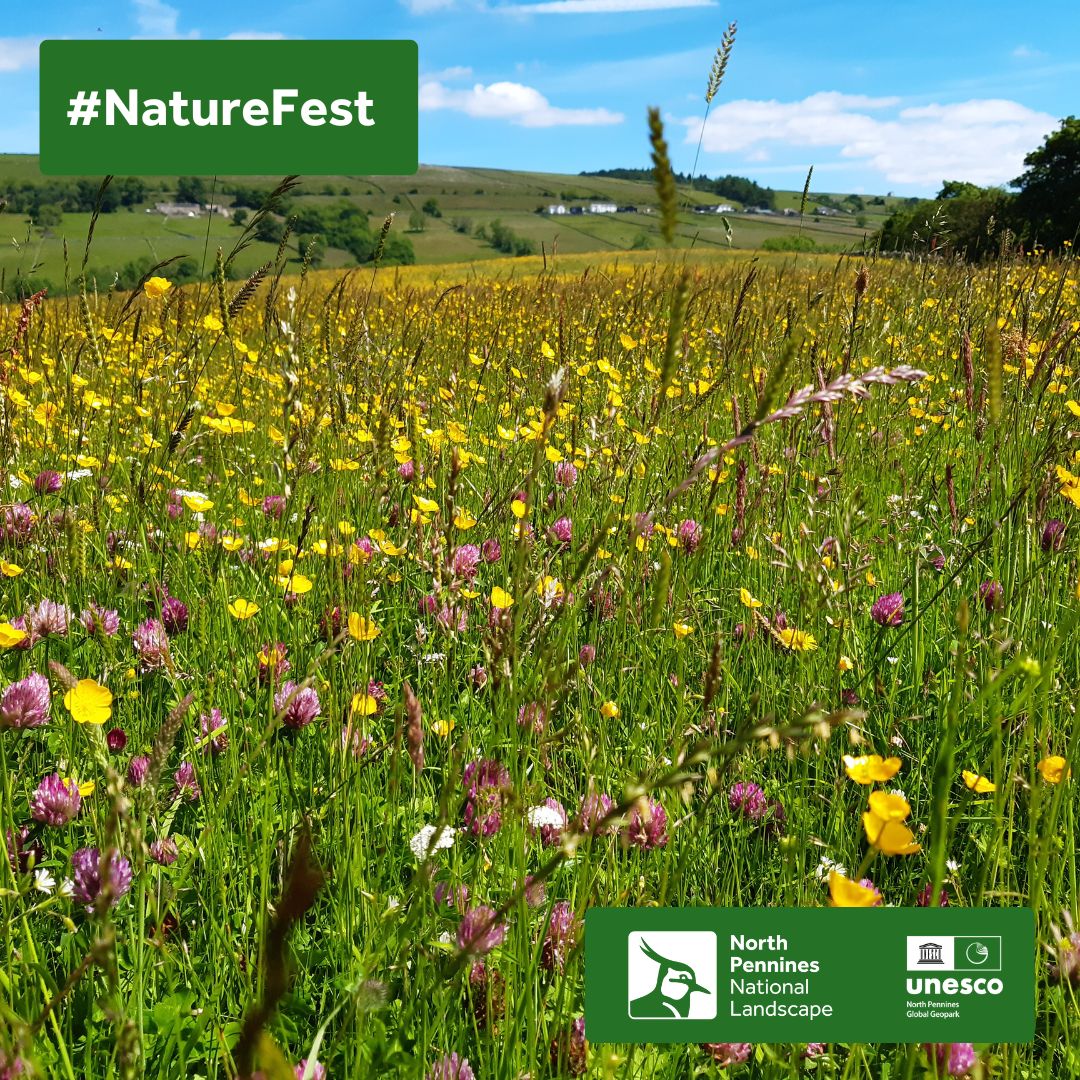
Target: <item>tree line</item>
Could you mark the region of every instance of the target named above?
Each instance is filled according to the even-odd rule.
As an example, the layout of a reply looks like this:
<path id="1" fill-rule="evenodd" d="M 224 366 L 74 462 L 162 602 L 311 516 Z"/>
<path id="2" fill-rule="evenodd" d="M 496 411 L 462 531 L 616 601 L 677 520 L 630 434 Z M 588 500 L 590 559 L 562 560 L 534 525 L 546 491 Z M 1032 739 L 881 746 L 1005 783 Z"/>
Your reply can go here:
<path id="1" fill-rule="evenodd" d="M 889 216 L 875 238 L 879 250 L 891 252 L 951 252 L 975 261 L 993 257 L 1004 248 L 1014 244 L 1058 252 L 1073 245 L 1080 230 L 1080 119 L 1070 116 L 1024 159 L 1025 171 L 1006 187 L 982 187 L 963 181 L 946 181 L 935 197 L 899 208 Z"/>
<path id="2" fill-rule="evenodd" d="M 676 184 L 687 186 L 693 186 L 695 190 L 711 193 L 725 199 L 729 199 L 744 205 L 768 209 L 775 208 L 775 192 L 772 188 L 764 187 L 745 177 L 730 175 L 711 178 L 703 174 L 692 179 L 689 173 L 674 173 Z M 581 176 L 642 181 L 651 183 L 653 179 L 653 170 L 643 168 L 617 168 L 580 172 Z"/>

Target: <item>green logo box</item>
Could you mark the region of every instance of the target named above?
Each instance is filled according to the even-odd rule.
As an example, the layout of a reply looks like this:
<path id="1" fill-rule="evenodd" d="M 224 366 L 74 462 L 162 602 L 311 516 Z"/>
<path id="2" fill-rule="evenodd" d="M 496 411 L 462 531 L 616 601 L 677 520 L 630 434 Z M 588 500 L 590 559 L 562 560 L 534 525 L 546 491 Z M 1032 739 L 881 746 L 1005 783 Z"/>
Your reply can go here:
<path id="1" fill-rule="evenodd" d="M 136 175 L 273 175 L 414 174 L 418 165 L 418 48 L 414 41 L 262 41 L 95 41 L 47 40 L 40 45 L 40 168 L 47 175 L 127 174 Z"/>
<path id="2" fill-rule="evenodd" d="M 1029 1042 L 1034 1039 L 1036 957 L 1033 913 L 1024 908 L 891 908 L 869 909 L 809 908 L 591 908 L 586 914 L 585 955 L 585 1010 L 587 1039 L 599 1043 L 768 1042 Z"/>

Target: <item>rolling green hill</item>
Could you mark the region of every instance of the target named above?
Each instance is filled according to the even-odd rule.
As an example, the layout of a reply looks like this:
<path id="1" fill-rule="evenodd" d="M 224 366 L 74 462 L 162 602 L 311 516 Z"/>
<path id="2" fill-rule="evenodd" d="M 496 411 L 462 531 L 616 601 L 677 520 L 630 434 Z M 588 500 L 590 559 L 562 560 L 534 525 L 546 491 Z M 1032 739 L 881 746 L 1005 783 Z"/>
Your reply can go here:
<path id="1" fill-rule="evenodd" d="M 493 221 L 517 237 L 519 251 L 531 247 L 535 253 L 613 253 L 661 246 L 655 194 L 647 181 L 490 169 L 422 166 L 416 176 L 396 177 L 335 176 L 307 178 L 292 195 L 290 209 L 352 204 L 368 215 L 373 231 L 390 212 L 396 215 L 394 229 L 411 241 L 417 263 L 429 264 L 489 259 L 500 254 L 491 241 Z M 803 221 L 796 214 L 802 192 L 777 192 L 774 215 L 748 214 L 739 207 L 727 215 L 695 213 L 692 208 L 720 203 L 719 197 L 683 186 L 677 241 L 679 247 L 757 249 L 770 239 L 804 235 L 824 249 L 857 249 L 899 200 L 863 197 L 863 208 L 823 217 L 812 212 L 822 202 L 841 207 L 845 195 L 812 194 Z M 170 218 L 153 210 L 157 204 L 176 200 L 177 176 L 147 176 L 145 197 L 137 204 L 99 215 L 88 264 L 103 288 L 127 263 L 187 256 L 200 268 L 211 266 L 218 246 L 229 251 L 241 228 L 220 214 Z M 59 223 L 34 225 L 25 212 L 0 212 L 0 288 L 8 297 L 17 292 L 16 282 L 48 283 L 55 292 L 79 272 L 90 219 L 89 212 L 64 212 Z M 41 177 L 36 155 L 0 155 L 0 196 L 28 182 L 39 186 L 55 178 Z M 281 177 L 220 177 L 206 181 L 216 204 L 232 207 L 234 186 L 271 190 Z M 235 271 L 245 275 L 275 255 L 276 243 L 255 242 L 238 258 Z M 541 211 L 550 205 L 585 206 L 591 202 L 613 202 L 623 210 L 612 214 L 550 215 Z M 329 246 L 321 264 L 327 268 L 356 265 L 355 255 Z M 290 256 L 299 264 L 297 244 L 290 242 Z"/>

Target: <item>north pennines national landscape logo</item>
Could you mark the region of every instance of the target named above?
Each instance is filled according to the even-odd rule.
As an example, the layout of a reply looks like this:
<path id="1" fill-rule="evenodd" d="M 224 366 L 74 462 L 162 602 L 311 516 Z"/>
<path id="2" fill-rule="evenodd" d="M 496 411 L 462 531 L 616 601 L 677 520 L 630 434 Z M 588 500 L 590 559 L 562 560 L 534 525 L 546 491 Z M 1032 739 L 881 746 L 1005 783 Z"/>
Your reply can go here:
<path id="1" fill-rule="evenodd" d="M 712 931 L 654 931 L 628 933 L 628 1014 L 633 1019 L 714 1019 L 717 1014 L 717 994 L 716 971 L 717 937 Z"/>

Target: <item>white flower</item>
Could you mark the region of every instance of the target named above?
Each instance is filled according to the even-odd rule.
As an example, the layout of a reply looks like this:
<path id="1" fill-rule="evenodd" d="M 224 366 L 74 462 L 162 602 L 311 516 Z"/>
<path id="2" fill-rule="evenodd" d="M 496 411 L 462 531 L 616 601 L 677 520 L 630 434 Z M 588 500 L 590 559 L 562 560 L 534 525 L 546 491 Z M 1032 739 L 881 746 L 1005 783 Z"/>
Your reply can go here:
<path id="1" fill-rule="evenodd" d="M 65 478 L 71 481 L 77 481 L 92 476 L 92 470 L 84 468 L 69 471 L 64 474 Z"/>
<path id="2" fill-rule="evenodd" d="M 74 885 L 72 879 L 64 879 L 59 888 L 58 893 L 61 897 L 69 898 L 73 896 L 74 892 Z"/>
<path id="3" fill-rule="evenodd" d="M 418 861 L 424 861 L 431 852 L 452 847 L 455 839 L 456 829 L 445 824 L 441 826 L 429 824 L 422 827 L 412 838 L 409 843 L 410 849 Z"/>
<path id="4" fill-rule="evenodd" d="M 40 867 L 34 871 L 34 887 L 46 895 L 50 894 L 55 886 L 55 880 L 46 868 Z"/>
<path id="5" fill-rule="evenodd" d="M 953 859 L 948 859 L 946 863 L 946 867 L 950 874 L 954 874 L 958 871 L 959 865 L 957 861 Z"/>
<path id="6" fill-rule="evenodd" d="M 529 809 L 527 813 L 527 818 L 530 826 L 534 829 L 539 829 L 544 827 L 563 828 L 566 824 L 565 815 L 557 809 L 544 804 L 540 804 Z"/>
<path id="7" fill-rule="evenodd" d="M 825 880 L 829 875 L 833 871 L 842 876 L 847 876 L 847 869 L 841 864 L 833 860 L 826 855 L 822 855 L 818 867 L 816 867 L 814 872 L 815 878 L 819 881 Z"/>

